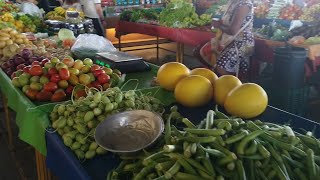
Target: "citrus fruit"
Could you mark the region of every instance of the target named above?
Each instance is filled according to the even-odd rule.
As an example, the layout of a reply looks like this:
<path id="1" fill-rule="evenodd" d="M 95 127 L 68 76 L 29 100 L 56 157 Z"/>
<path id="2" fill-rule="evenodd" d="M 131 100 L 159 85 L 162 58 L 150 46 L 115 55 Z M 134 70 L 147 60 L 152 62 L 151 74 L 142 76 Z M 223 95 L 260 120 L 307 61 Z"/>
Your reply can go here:
<path id="1" fill-rule="evenodd" d="M 174 91 L 175 97 L 177 101 L 178 102 L 183 105 L 189 107 L 196 107 L 204 105 L 210 101 L 212 97 L 213 93 L 213 90 L 212 85 L 210 81 L 204 77 L 197 75 L 191 75 L 179 81 Z"/>
<path id="2" fill-rule="evenodd" d="M 245 83 L 233 89 L 227 96 L 224 105 L 224 107 L 228 113 L 234 116 L 235 116 L 246 119 L 255 117 L 259 115 L 264 112 L 267 106 L 268 102 L 268 97 L 264 89 L 260 86 L 256 84 L 252 83 Z"/>
<path id="3" fill-rule="evenodd" d="M 216 80 L 213 85 L 214 89 L 214 99 L 217 104 L 221 106 L 223 105 L 226 97 L 229 92 L 236 87 L 242 84 L 240 80 L 236 77 L 231 75 L 223 75 Z"/>
<path id="4" fill-rule="evenodd" d="M 204 68 L 197 68 L 193 69 L 190 73 L 190 75 L 198 75 L 202 76 L 206 78 L 213 84 L 216 79 L 217 81 L 218 77 L 213 71 L 212 71 L 208 69 Z"/>
<path id="5" fill-rule="evenodd" d="M 161 87 L 167 90 L 172 91 L 174 90 L 177 83 L 183 78 L 189 75 L 190 71 L 185 65 L 177 62 L 168 62 L 170 63 L 163 64 L 159 69 L 157 75 L 157 79 Z"/>

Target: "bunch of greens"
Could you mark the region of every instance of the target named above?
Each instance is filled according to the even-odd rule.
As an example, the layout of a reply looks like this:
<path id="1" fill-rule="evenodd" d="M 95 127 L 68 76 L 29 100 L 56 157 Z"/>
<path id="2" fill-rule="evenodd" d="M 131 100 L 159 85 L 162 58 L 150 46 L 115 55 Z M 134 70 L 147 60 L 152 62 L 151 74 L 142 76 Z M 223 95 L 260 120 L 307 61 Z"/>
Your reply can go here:
<path id="1" fill-rule="evenodd" d="M 267 25 L 263 25 L 262 28 L 257 29 L 256 32 L 260 35 L 267 39 L 269 39 L 277 41 L 284 41 L 288 40 L 289 36 L 290 36 L 290 32 L 284 27 L 274 22 L 271 22 L 271 23 Z"/>
<path id="2" fill-rule="evenodd" d="M 159 10 L 153 9 L 136 9 L 134 10 L 130 10 L 122 12 L 120 16 L 120 19 L 126 21 L 137 22 L 142 19 L 147 20 L 158 20 L 159 16 Z"/>

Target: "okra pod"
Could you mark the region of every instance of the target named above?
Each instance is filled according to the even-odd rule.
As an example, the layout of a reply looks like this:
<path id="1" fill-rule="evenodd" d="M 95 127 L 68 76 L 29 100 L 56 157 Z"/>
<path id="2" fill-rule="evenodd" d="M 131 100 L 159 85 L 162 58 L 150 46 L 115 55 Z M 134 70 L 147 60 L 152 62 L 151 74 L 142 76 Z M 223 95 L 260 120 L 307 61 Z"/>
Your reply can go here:
<path id="1" fill-rule="evenodd" d="M 185 125 L 189 128 L 195 129 L 196 127 L 189 119 L 185 118 L 183 118 L 182 121 Z"/>
<path id="2" fill-rule="evenodd" d="M 201 179 L 204 179 L 209 180 L 214 178 L 205 172 L 201 170 L 198 170 L 199 176 L 200 174 Z"/>
<path id="3" fill-rule="evenodd" d="M 239 180 L 246 180 L 247 178 L 243 165 L 241 160 L 237 160 L 236 163 L 237 171 L 239 176 Z"/>
<path id="4" fill-rule="evenodd" d="M 189 133 L 197 135 L 213 136 L 220 136 L 225 134 L 227 132 L 223 129 L 195 129 L 185 128 L 184 130 Z"/>
<path id="5" fill-rule="evenodd" d="M 282 157 L 292 166 L 296 168 L 298 168 L 303 169 L 304 167 L 305 166 L 301 163 L 297 161 L 296 161 L 289 157 L 283 154 L 282 153 Z"/>
<path id="6" fill-rule="evenodd" d="M 175 178 L 173 179 L 178 180 L 194 180 L 201 179 L 201 177 L 190 174 L 179 172 L 175 175 Z"/>
<path id="7" fill-rule="evenodd" d="M 233 171 L 235 168 L 235 164 L 236 163 L 232 162 L 228 164 L 227 163 L 227 168 L 229 171 Z"/>
<path id="8" fill-rule="evenodd" d="M 149 156 L 143 160 L 143 165 L 148 166 L 153 160 L 163 157 L 163 155 L 166 153 L 163 151 L 159 151 L 161 152 L 158 152 Z"/>
<path id="9" fill-rule="evenodd" d="M 188 158 L 190 158 L 192 156 L 191 149 L 191 145 L 193 144 L 189 144 L 184 151 L 184 156 Z"/>
<path id="10" fill-rule="evenodd" d="M 240 143 L 237 148 L 237 153 L 242 155 L 244 154 L 244 150 L 246 146 L 249 142 L 253 140 L 259 136 L 264 133 L 264 130 L 257 130 L 253 132 L 252 132 L 247 136 L 240 141 Z"/>
<path id="11" fill-rule="evenodd" d="M 197 148 L 198 144 L 197 143 L 193 143 L 193 145 L 192 143 L 190 149 L 192 154 L 195 154 L 197 152 Z"/>
<path id="12" fill-rule="evenodd" d="M 257 169 L 258 177 L 262 180 L 268 180 L 264 173 L 259 169 Z"/>
<path id="13" fill-rule="evenodd" d="M 295 168 L 297 169 L 294 169 L 294 173 L 297 175 L 299 180 L 308 180 L 307 176 L 306 178 L 304 171 L 303 173 L 299 168 Z"/>
<path id="14" fill-rule="evenodd" d="M 165 134 L 165 143 L 167 144 L 171 144 L 171 125 L 172 113 L 171 113 L 168 118 L 166 123 Z"/>
<path id="15" fill-rule="evenodd" d="M 200 148 L 211 155 L 215 157 L 224 157 L 227 155 L 225 154 L 220 151 L 216 149 L 204 148 L 204 147 L 200 145 Z"/>
<path id="16" fill-rule="evenodd" d="M 212 136 L 202 137 L 198 137 L 188 136 L 190 137 L 184 137 L 179 139 L 182 140 L 183 140 L 194 143 L 210 143 L 215 141 L 216 139 L 217 138 Z"/>
<path id="17" fill-rule="evenodd" d="M 250 155 L 246 156 L 240 155 L 241 158 L 253 160 L 261 160 L 265 159 L 262 155 L 258 154 L 253 154 L 255 155 Z"/>
<path id="18" fill-rule="evenodd" d="M 201 159 L 203 166 L 204 164 L 205 169 L 209 172 L 210 175 L 215 176 L 215 172 L 209 156 L 207 152 L 206 155 L 202 160 Z"/>
<path id="19" fill-rule="evenodd" d="M 218 110 L 218 106 L 216 105 L 215 109 L 215 113 L 218 119 L 230 119 L 228 116 Z"/>
<path id="20" fill-rule="evenodd" d="M 210 110 L 207 112 L 206 122 L 206 126 L 205 129 L 211 129 L 213 125 L 214 117 L 214 111 Z"/>
<path id="21" fill-rule="evenodd" d="M 290 180 L 290 179 L 284 172 L 280 167 L 281 166 L 277 165 L 277 163 L 273 163 L 273 166 L 276 172 L 276 173 L 278 176 L 280 180 Z"/>
<path id="22" fill-rule="evenodd" d="M 154 180 L 152 179 L 157 178 L 157 174 L 155 173 L 151 173 L 146 176 L 147 180 Z"/>
<path id="23" fill-rule="evenodd" d="M 150 173 L 154 170 L 154 166 L 146 166 L 148 167 L 144 167 L 133 179 L 134 180 L 144 180 L 146 175 Z"/>
<path id="24" fill-rule="evenodd" d="M 277 174 L 276 170 L 272 170 L 268 173 L 267 178 L 267 179 L 271 179 L 269 180 L 273 179 L 274 179 L 274 178 Z"/>
<path id="25" fill-rule="evenodd" d="M 230 137 L 225 140 L 225 143 L 228 144 L 232 144 L 239 141 L 249 134 L 250 133 L 246 130 L 243 130 L 243 131 Z"/>
<path id="26" fill-rule="evenodd" d="M 219 144 L 216 142 L 214 142 L 209 145 L 214 149 L 216 149 L 225 154 L 228 155 L 234 154 L 234 153 L 230 151 L 224 147 L 223 147 Z"/>
<path id="27" fill-rule="evenodd" d="M 167 153 L 181 150 L 181 147 L 177 145 L 164 145 L 163 150 L 163 151 Z"/>
<path id="28" fill-rule="evenodd" d="M 256 140 L 252 140 L 249 146 L 245 151 L 245 154 L 248 155 L 252 155 L 256 153 L 258 149 L 258 142 Z"/>
<path id="29" fill-rule="evenodd" d="M 229 163 L 233 162 L 238 159 L 237 158 L 237 157 L 234 153 L 232 154 L 227 156 L 219 160 L 218 163 L 220 165 L 225 165 Z"/>
<path id="30" fill-rule="evenodd" d="M 178 161 L 182 167 L 183 167 L 186 172 L 193 175 L 197 175 L 197 173 L 193 168 L 185 159 L 181 158 L 179 158 Z"/>
<path id="31" fill-rule="evenodd" d="M 217 144 L 218 142 L 221 146 L 225 146 L 226 145 L 224 141 L 221 136 L 217 136 L 216 138 Z"/>
<path id="32" fill-rule="evenodd" d="M 217 176 L 217 179 L 215 180 L 224 180 L 226 179 L 222 176 Z"/>
<path id="33" fill-rule="evenodd" d="M 165 175 L 164 175 L 166 179 L 170 179 L 177 173 L 178 173 L 181 166 L 179 162 L 177 161 L 166 173 L 165 171 Z"/>
<path id="34" fill-rule="evenodd" d="M 265 158 L 269 158 L 270 157 L 270 153 L 260 142 L 258 145 L 258 150 L 261 155 Z"/>
<path id="35" fill-rule="evenodd" d="M 312 149 L 308 149 L 307 152 L 307 165 L 309 177 L 309 179 L 314 180 L 312 179 L 317 179 L 316 176 L 317 172 L 316 174 L 316 166 L 314 158 L 314 153 Z"/>
<path id="36" fill-rule="evenodd" d="M 168 161 L 164 162 L 156 164 L 155 169 L 159 171 L 166 171 L 171 167 L 173 166 L 174 162 L 175 161 Z"/>
<path id="37" fill-rule="evenodd" d="M 270 158 L 271 157 L 267 158 L 263 161 L 261 168 L 264 169 L 267 167 L 268 164 L 269 166 Z M 265 174 L 266 174 L 266 173 L 265 172 Z"/>
<path id="38" fill-rule="evenodd" d="M 162 175 L 157 178 L 153 179 L 154 180 L 167 180 L 165 177 L 165 175 Z"/>
<path id="39" fill-rule="evenodd" d="M 232 130 L 232 126 L 230 122 L 226 121 L 221 121 L 223 122 L 220 122 L 217 124 L 217 128 L 220 129 L 225 129 L 227 131 L 231 131 Z"/>

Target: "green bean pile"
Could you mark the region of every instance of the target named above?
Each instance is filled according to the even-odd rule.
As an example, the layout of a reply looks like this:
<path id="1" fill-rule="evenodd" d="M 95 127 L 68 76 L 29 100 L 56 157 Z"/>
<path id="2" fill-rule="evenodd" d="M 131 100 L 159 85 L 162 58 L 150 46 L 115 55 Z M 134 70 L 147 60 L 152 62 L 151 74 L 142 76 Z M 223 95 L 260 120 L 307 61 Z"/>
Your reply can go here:
<path id="1" fill-rule="evenodd" d="M 103 154 L 107 152 L 101 147 L 99 147 L 95 141 L 93 136 L 95 129 L 99 123 L 106 119 L 108 116 L 119 112 L 137 109 L 143 109 L 158 112 L 163 112 L 164 110 L 163 106 L 159 100 L 149 95 L 138 94 L 139 91 L 130 90 L 130 91 L 123 92 L 117 87 L 110 88 L 105 91 L 89 90 L 86 97 L 82 97 L 72 103 L 60 104 L 56 105 L 50 115 L 50 118 L 52 122 L 52 126 L 62 137 L 64 144 L 72 149 L 79 159 L 91 159 L 97 154 Z"/>
<path id="2" fill-rule="evenodd" d="M 152 153 L 144 152 L 141 155 L 132 157 L 120 157 L 123 159 L 119 166 L 108 174 L 107 180 L 124 179 L 135 179 L 133 180 L 152 179 L 158 180 L 167 179 L 187 180 L 208 179 L 215 179 L 220 180 L 225 179 L 254 180 L 252 179 L 265 180 L 271 179 L 288 180 L 292 179 L 301 180 L 315 180 L 320 178 L 320 141 L 309 132 L 305 135 L 293 131 L 289 126 L 283 125 L 279 125 L 258 120 L 252 121 L 245 121 L 239 118 L 228 117 L 217 109 L 215 111 L 211 110 L 207 113 L 207 117 L 196 126 L 190 121 L 179 114 L 174 106 L 171 110 L 171 114 L 167 119 L 165 133 L 163 137 L 163 143 L 159 149 L 154 149 Z M 184 128 L 177 128 L 173 123 L 178 121 L 183 124 Z M 175 116 L 178 120 L 172 121 Z"/>

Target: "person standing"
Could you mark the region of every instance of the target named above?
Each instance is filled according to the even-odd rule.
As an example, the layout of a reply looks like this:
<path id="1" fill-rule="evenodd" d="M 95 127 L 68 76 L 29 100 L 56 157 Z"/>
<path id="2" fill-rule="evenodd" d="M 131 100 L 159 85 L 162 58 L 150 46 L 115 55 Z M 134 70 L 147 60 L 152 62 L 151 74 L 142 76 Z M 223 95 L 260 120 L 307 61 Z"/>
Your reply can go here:
<path id="1" fill-rule="evenodd" d="M 213 21 L 213 27 L 221 30 L 223 34 L 222 39 L 218 47 L 211 46 L 211 42 L 209 42 L 201 48 L 200 53 L 201 57 L 207 62 L 210 62 L 213 55 L 215 56 L 217 51 L 219 52 L 215 64 L 212 64 L 216 73 L 220 75 L 231 74 L 236 75 L 240 74 L 246 76 L 249 69 L 249 59 L 253 52 L 254 48 L 253 20 L 254 14 L 254 9 L 252 0 L 229 0 L 229 2 L 227 10 L 220 21 Z M 227 43 L 221 45 L 224 35 L 229 36 Z"/>
<path id="2" fill-rule="evenodd" d="M 101 5 L 101 0 L 80 0 L 85 17 L 91 19 L 93 22 L 94 27 L 97 32 L 98 35 L 105 37 L 105 28 L 106 24 L 103 13 Z"/>

